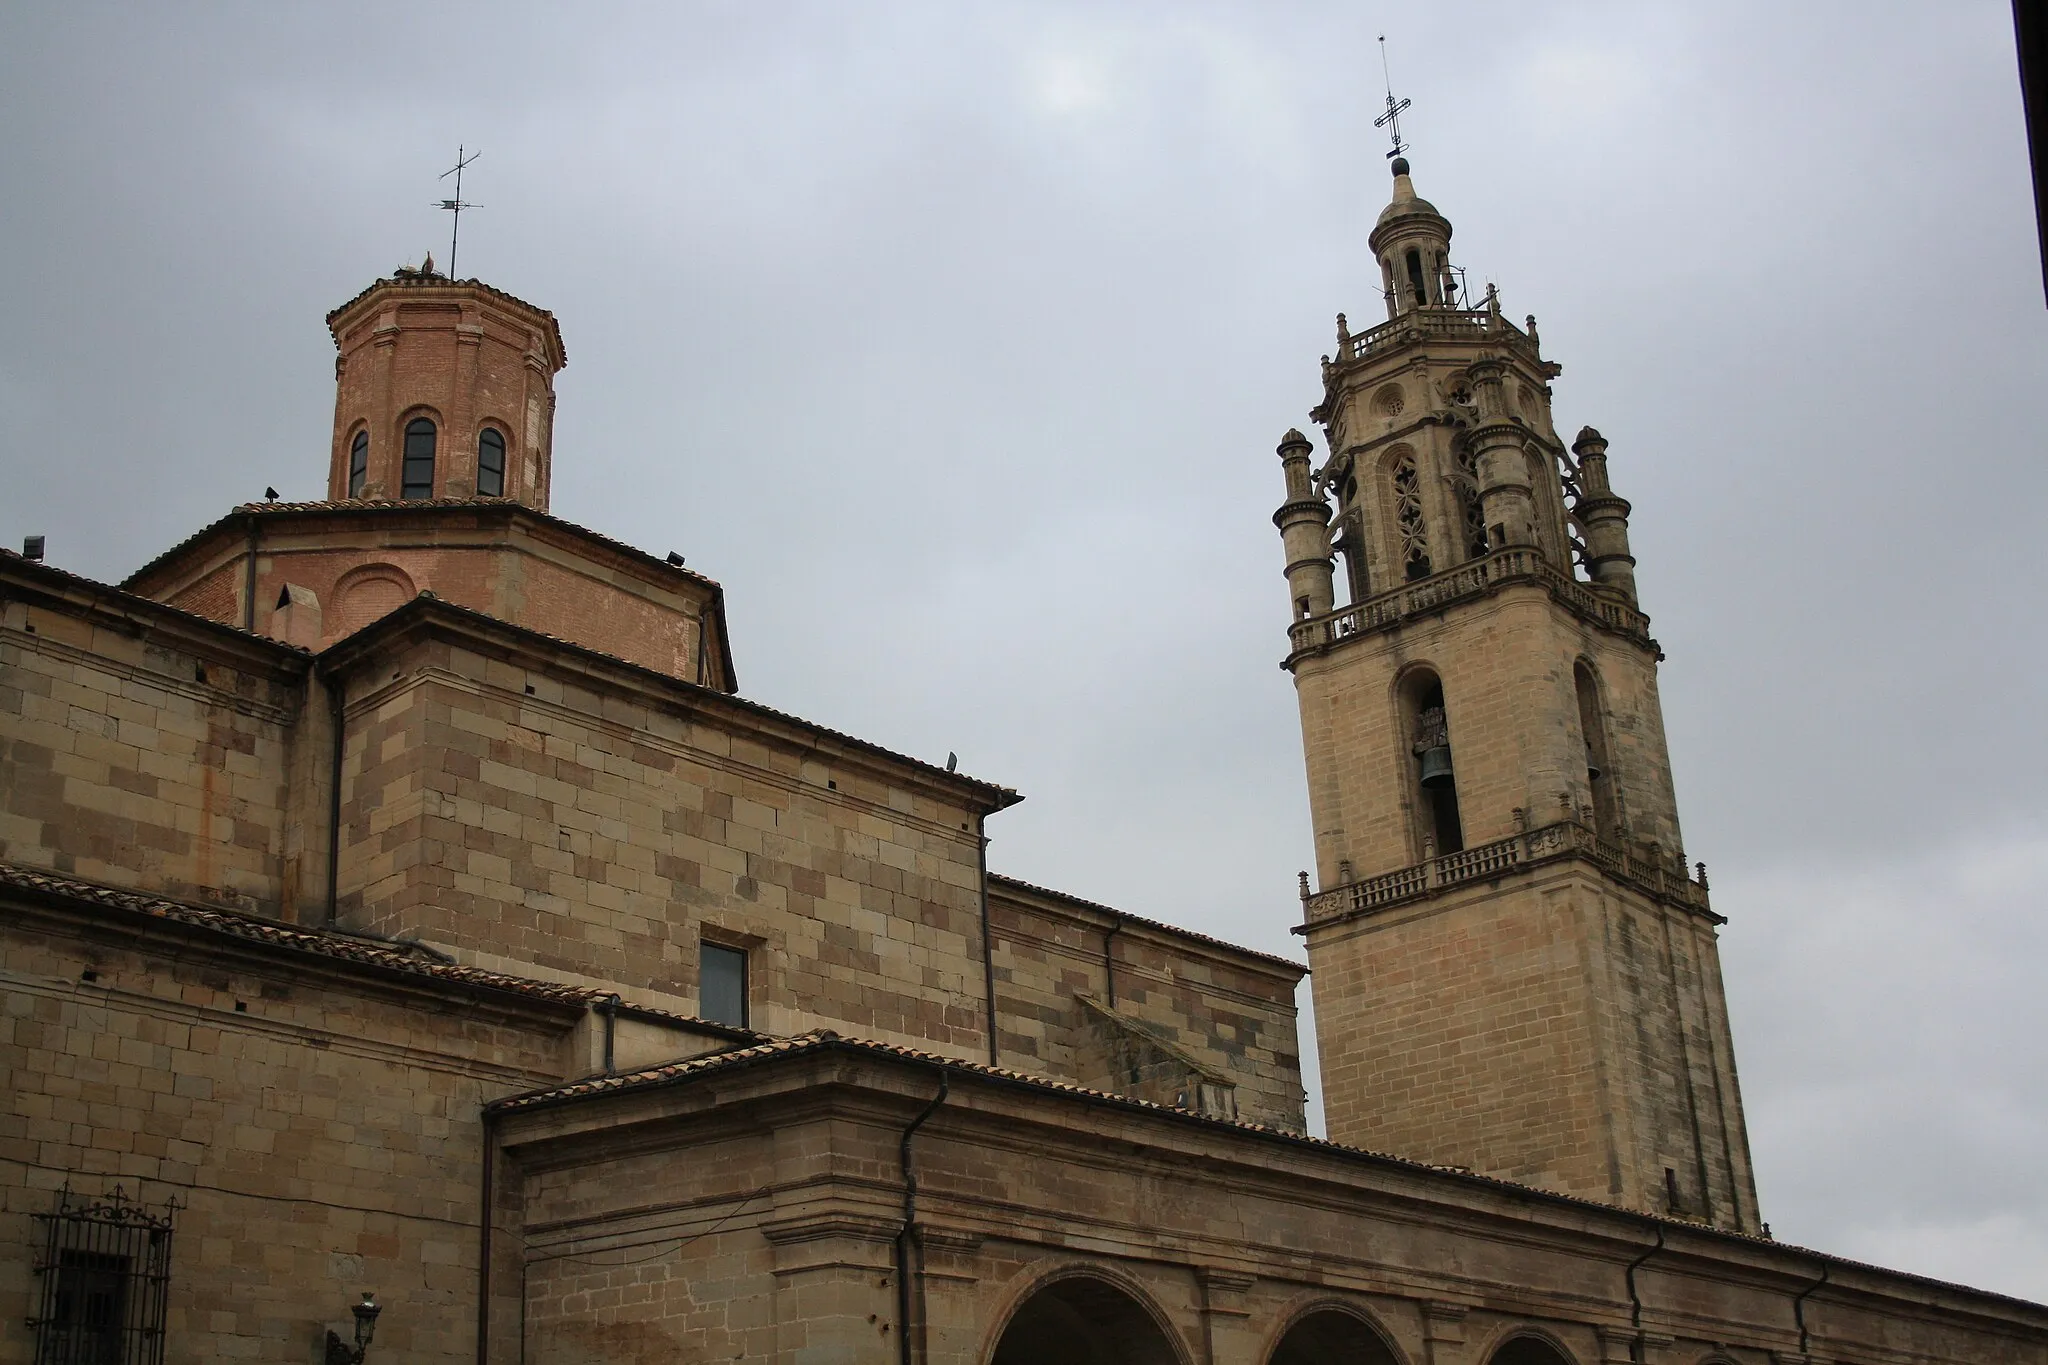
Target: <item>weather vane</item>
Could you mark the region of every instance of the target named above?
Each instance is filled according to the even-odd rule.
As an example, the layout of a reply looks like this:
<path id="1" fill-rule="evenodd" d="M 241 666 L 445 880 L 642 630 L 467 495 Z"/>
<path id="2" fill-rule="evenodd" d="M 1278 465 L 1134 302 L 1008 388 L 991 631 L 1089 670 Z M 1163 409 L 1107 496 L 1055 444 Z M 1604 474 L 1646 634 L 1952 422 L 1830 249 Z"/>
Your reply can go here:
<path id="1" fill-rule="evenodd" d="M 480 157 L 481 152 L 465 155 L 465 148 L 459 144 L 457 164 L 438 178 L 445 180 L 449 175 L 455 176 L 455 194 L 453 198 L 438 201 L 438 207 L 453 213 L 453 223 L 447 273 L 449 279 L 455 279 L 456 250 L 459 239 L 459 219 L 462 210 L 481 206 L 463 201 L 461 194 L 462 173 L 465 167 Z"/>
<path id="2" fill-rule="evenodd" d="M 1404 97 L 1397 101 L 1391 90 L 1391 82 L 1387 64 L 1386 39 L 1382 33 L 1379 38 L 1386 92 L 1386 112 L 1374 120 L 1374 126 L 1389 128 L 1393 148 L 1385 155 L 1390 159 L 1401 156 L 1408 146 L 1401 137 L 1398 121 L 1399 114 L 1410 107 L 1411 101 Z"/>

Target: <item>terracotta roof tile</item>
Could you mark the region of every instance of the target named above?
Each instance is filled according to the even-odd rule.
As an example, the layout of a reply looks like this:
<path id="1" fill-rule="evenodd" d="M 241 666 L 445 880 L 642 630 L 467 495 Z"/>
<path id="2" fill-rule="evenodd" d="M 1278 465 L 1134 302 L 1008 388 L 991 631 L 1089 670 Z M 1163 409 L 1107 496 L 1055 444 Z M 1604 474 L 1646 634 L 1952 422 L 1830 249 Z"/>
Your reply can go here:
<path id="1" fill-rule="evenodd" d="M 311 651 L 301 646 L 192 612 L 131 591 L 122 586 L 110 584 L 59 568 L 42 561 L 30 560 L 13 550 L 0 548 L 0 560 L 120 599 L 133 608 L 159 612 L 203 627 L 271 645 L 289 654 L 310 658 Z"/>
<path id="2" fill-rule="evenodd" d="M 1204 1116 L 1187 1110 L 1008 1069 L 872 1040 L 848 1038 L 824 1029 L 615 1076 L 598 1076 L 500 1099 L 485 1106 L 486 1113 L 503 1114 L 680 1082 L 693 1077 L 784 1057 L 839 1050 L 909 1061 L 1049 1093 L 1172 1117 L 1178 1121 L 1265 1140 L 1274 1140 L 1463 1184 L 1494 1189 L 1534 1199 L 1769 1250 L 1791 1253 L 1963 1294 L 2039 1308 L 2031 1301 L 1853 1260 L 1753 1234 L 1711 1227 L 1697 1222 L 1626 1209 L 1577 1196 L 1561 1194 L 1456 1167 L 1439 1166 L 1262 1124 Z"/>
<path id="3" fill-rule="evenodd" d="M 1134 924 L 1176 937 L 1224 949 L 1233 954 L 1257 959 L 1307 974 L 1306 965 L 1285 957 L 1242 946 L 1222 939 L 1161 921 L 1150 919 L 1064 892 L 993 872 L 989 876 L 992 885 L 999 884 L 1080 906 L 1105 914 L 1125 923 Z"/>
<path id="4" fill-rule="evenodd" d="M 611 998 L 613 992 L 521 977 L 420 956 L 402 943 L 380 941 L 342 932 L 298 926 L 237 911 L 210 907 L 101 885 L 9 863 L 0 863 L 0 891 L 24 892 L 229 936 L 244 941 L 433 981 L 498 990 L 566 1004 L 592 1006 Z M 718 1032 L 736 1039 L 761 1039 L 768 1035 L 624 1001 L 635 1014 L 656 1016 Z"/>

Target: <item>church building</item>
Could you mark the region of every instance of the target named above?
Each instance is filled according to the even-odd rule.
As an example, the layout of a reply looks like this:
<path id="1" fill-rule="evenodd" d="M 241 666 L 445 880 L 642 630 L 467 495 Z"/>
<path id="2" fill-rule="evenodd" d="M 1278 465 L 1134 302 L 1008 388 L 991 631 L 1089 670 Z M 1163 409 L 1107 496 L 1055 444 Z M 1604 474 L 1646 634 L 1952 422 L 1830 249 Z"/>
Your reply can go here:
<path id="1" fill-rule="evenodd" d="M 552 313 L 480 281 L 400 269 L 327 316 L 338 359 L 325 499 L 241 505 L 113 585 L 0 551 L 0 1362 L 181 1365 L 220 1361 L 641 1365 L 682 1360 L 874 1365 L 2048 1365 L 2048 1308 L 1774 1242 L 1754 1187 L 1705 869 L 1686 860 L 1628 522 L 1598 431 L 1560 438 L 1540 335 L 1462 287 L 1447 222 L 1395 160 L 1392 198 L 1369 236 L 1387 317 L 1358 332 L 1341 313 L 1311 424 L 1278 443 L 1287 615 L 1274 637 L 1297 689 L 1317 864 L 1293 904 L 1305 965 L 994 872 L 985 831 L 1020 795 L 747 699 L 718 582 L 550 512 L 556 377 L 568 355 Z M 1295 999 L 1313 989 L 1328 1139 L 1306 1133 Z"/>

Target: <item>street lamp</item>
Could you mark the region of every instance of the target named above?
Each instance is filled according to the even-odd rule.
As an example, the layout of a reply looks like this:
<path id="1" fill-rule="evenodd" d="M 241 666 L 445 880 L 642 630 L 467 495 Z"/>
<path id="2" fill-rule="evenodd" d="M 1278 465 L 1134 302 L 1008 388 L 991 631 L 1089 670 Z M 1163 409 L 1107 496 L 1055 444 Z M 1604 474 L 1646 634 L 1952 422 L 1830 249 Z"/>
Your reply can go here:
<path id="1" fill-rule="evenodd" d="M 376 1303 L 373 1292 L 365 1291 L 360 1302 L 350 1308 L 355 1319 L 355 1346 L 351 1348 L 331 1329 L 327 1332 L 326 1365 L 361 1365 L 373 1337 L 381 1306 Z"/>

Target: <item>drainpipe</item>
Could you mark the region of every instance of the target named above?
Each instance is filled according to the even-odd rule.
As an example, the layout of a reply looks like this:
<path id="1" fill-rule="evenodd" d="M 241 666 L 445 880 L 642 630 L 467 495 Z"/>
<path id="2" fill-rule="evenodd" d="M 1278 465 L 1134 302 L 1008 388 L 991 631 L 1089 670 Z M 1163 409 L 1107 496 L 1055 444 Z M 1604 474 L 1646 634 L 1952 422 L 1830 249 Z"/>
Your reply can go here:
<path id="1" fill-rule="evenodd" d="M 1106 984 L 1106 1002 L 1109 1008 L 1116 1009 L 1117 999 L 1112 943 L 1124 926 L 1124 922 L 1120 917 L 1112 921 L 1111 927 L 1104 933 L 1104 960 Z"/>
<path id="2" fill-rule="evenodd" d="M 895 1251 L 898 1307 L 899 1359 L 902 1365 L 914 1365 L 910 1332 L 911 1294 L 909 1281 L 912 1243 L 915 1237 L 916 1197 L 916 1180 L 911 1148 L 913 1136 L 948 1098 L 950 1078 L 941 1072 L 939 1092 L 904 1131 L 900 1139 L 899 1153 L 904 1185 L 903 1204 L 903 1226 L 896 1239 Z M 923 1307 L 922 1282 L 920 1275 L 919 1316 L 921 1321 Z"/>
<path id="3" fill-rule="evenodd" d="M 1822 1262 L 1820 1277 L 1795 1297 L 1794 1302 L 1795 1321 L 1798 1327 L 1800 1343 L 1799 1348 L 1801 1358 L 1805 1359 L 1809 1354 L 1809 1332 L 1804 1316 L 1804 1301 L 1813 1293 L 1828 1283 L 1831 1268 L 1829 1263 Z"/>
<path id="4" fill-rule="evenodd" d="M 1625 1277 L 1627 1289 L 1631 1302 L 1631 1358 L 1640 1365 L 1646 1354 L 1642 1323 L 1643 1306 L 1637 1289 L 1636 1274 L 1641 1266 L 1665 1248 L 1664 1230 L 1661 1226 L 1653 1225 L 1656 1236 L 1656 1244 L 1631 1262 L 1627 1268 Z"/>
<path id="5" fill-rule="evenodd" d="M 985 815 L 977 818 L 979 906 L 984 975 L 988 1057 L 989 1066 L 998 1066 L 996 998 L 993 968 L 986 851 L 988 843 L 985 833 Z"/>
<path id="6" fill-rule="evenodd" d="M 621 1002 L 621 996 L 614 992 L 598 1002 L 596 1008 L 604 1019 L 603 1050 L 603 1074 L 609 1076 L 616 1075 L 614 1046 L 615 1040 L 616 1014 Z"/>
<path id="7" fill-rule="evenodd" d="M 476 1365 L 488 1365 L 491 1298 L 490 1279 L 495 1196 L 496 1116 L 486 1108 L 481 1113 L 483 1148 L 482 1154 L 479 1241 L 479 1264 L 477 1290 Z"/>
<path id="8" fill-rule="evenodd" d="M 253 512 L 250 517 L 247 546 L 247 565 L 245 573 L 245 595 L 243 628 L 247 631 L 254 633 L 256 611 L 255 596 L 257 577 L 257 554 L 259 535 L 259 524 Z"/>
<path id="9" fill-rule="evenodd" d="M 330 788 L 328 819 L 328 848 L 326 919 L 328 926 L 338 923 L 338 900 L 339 836 L 344 747 L 344 685 L 339 675 L 329 674 L 324 676 L 329 690 L 332 734 Z"/>

